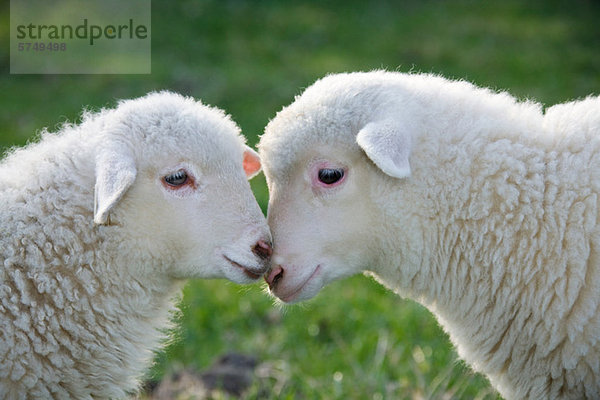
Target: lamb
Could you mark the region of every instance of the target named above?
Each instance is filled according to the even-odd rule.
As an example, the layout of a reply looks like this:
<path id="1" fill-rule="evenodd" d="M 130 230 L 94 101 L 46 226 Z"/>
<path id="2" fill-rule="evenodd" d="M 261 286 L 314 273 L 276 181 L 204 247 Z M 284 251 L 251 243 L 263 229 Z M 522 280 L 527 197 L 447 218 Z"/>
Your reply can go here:
<path id="1" fill-rule="evenodd" d="M 269 122 L 258 146 L 270 192 L 268 216 L 275 247 L 271 270 L 265 277 L 273 293 L 285 302 L 292 303 L 311 298 L 327 283 L 365 270 L 397 294 L 420 302 L 433 312 L 464 359 L 475 369 L 487 375 L 495 388 L 507 399 L 567 399 L 600 398 L 600 233 L 598 221 L 600 186 L 600 96 L 550 107 L 544 115 L 541 105 L 531 101 L 519 102 L 506 93 L 498 93 L 461 81 L 450 81 L 434 75 L 377 71 L 332 75 L 319 80 Z"/>
<path id="2" fill-rule="evenodd" d="M 43 133 L 41 141 L 11 152 L 0 165 L 0 399 L 116 399 L 132 394 L 169 324 L 169 315 L 185 278 L 225 278 L 238 283 L 250 283 L 264 274 L 271 251 L 268 225 L 246 181 L 262 168 L 257 153 L 247 146 L 236 124 L 223 112 L 177 94 L 162 92 L 119 103 L 118 107 L 85 114 L 80 125 L 65 125 L 57 134 Z"/>

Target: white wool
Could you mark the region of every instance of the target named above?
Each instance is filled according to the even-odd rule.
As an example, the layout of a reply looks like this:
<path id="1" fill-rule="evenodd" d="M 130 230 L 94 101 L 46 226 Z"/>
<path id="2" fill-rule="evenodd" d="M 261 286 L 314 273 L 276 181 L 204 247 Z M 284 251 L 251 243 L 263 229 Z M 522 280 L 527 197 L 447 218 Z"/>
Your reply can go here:
<path id="1" fill-rule="evenodd" d="M 487 375 L 493 385 L 506 399 L 600 398 L 600 240 L 598 220 L 600 185 L 600 98 L 596 97 L 550 107 L 545 116 L 539 103 L 519 102 L 506 93 L 498 93 L 461 81 L 450 81 L 434 75 L 377 72 L 331 75 L 316 82 L 269 123 L 258 147 L 271 193 L 268 216 L 275 245 L 273 256 L 284 272 L 272 285 L 273 292 L 285 301 L 298 301 L 312 297 L 329 281 L 367 270 L 386 286 L 429 307 L 449 334 L 459 353 L 474 369 Z M 346 169 L 344 182 L 328 189 L 315 180 L 321 164 Z"/>
<path id="2" fill-rule="evenodd" d="M 119 103 L 118 107 L 85 114 L 80 125 L 65 125 L 58 133 L 44 133 L 40 141 L 12 151 L 0 164 L 0 373 L 0 399 L 117 399 L 134 392 L 169 324 L 168 320 L 184 278 L 226 278 L 242 283 L 252 281 L 240 267 L 264 272 L 264 263 L 251 250 L 258 239 L 268 241 L 269 233 L 263 216 L 250 190 L 242 164 L 247 148 L 236 124 L 221 111 L 172 93 L 162 92 Z M 183 167 L 196 178 L 194 184 L 177 191 L 169 189 L 162 178 Z M 234 265 L 225 259 L 225 255 L 239 264 Z"/>

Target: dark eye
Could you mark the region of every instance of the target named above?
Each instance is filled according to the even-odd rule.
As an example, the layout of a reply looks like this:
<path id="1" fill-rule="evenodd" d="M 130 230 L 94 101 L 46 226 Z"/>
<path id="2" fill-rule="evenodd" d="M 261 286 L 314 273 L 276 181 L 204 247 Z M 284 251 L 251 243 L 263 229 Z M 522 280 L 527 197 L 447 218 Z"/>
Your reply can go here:
<path id="1" fill-rule="evenodd" d="M 336 168 L 325 168 L 318 171 L 318 178 L 320 182 L 330 185 L 335 183 L 342 179 L 344 175 L 344 170 Z"/>
<path id="2" fill-rule="evenodd" d="M 164 177 L 164 180 L 168 185 L 173 186 L 180 186 L 184 184 L 188 181 L 188 176 L 186 171 L 182 169 L 181 169 L 177 171 Z"/>

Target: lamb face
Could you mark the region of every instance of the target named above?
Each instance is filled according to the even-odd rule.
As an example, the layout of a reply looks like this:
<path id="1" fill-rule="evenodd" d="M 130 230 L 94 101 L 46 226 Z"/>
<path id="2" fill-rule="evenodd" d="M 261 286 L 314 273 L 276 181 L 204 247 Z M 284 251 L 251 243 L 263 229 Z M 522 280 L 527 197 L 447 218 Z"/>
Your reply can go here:
<path id="1" fill-rule="evenodd" d="M 221 112 L 193 101 L 164 93 L 124 103 L 117 109 L 115 121 L 106 131 L 98 144 L 95 219 L 97 223 L 119 224 L 126 232 L 127 245 L 146 252 L 162 262 L 163 273 L 172 278 L 226 278 L 238 283 L 246 283 L 258 278 L 264 273 L 270 253 L 270 234 L 263 215 L 246 180 L 260 171 L 260 161 L 257 154 L 245 145 L 236 125 Z M 149 109 L 156 111 L 148 117 Z"/>
<path id="2" fill-rule="evenodd" d="M 325 83 L 321 81 L 310 88 L 294 103 L 280 112 L 269 124 L 259 146 L 270 193 L 268 220 L 275 243 L 272 268 L 265 277 L 273 293 L 286 302 L 296 302 L 313 297 L 326 283 L 363 271 L 376 263 L 378 257 L 377 244 L 382 218 L 380 207 L 373 195 L 387 175 L 377 168 L 357 142 L 357 135 L 381 110 L 369 107 L 369 88 L 359 84 L 356 88 L 347 90 L 334 78 Z M 356 108 L 356 104 L 364 101 L 365 105 Z M 341 91 L 350 95 L 335 96 Z"/>
<path id="3" fill-rule="evenodd" d="M 268 171 L 270 194 L 268 221 L 271 227 L 276 245 L 273 260 L 274 266 L 266 277 L 270 287 L 279 298 L 286 302 L 296 302 L 313 297 L 326 283 L 360 272 L 373 260 L 369 250 L 372 246 L 373 234 L 373 222 L 376 218 L 377 211 L 367 188 L 371 172 L 358 152 L 347 153 L 333 147 L 323 145 L 318 147 L 321 151 L 310 154 L 294 163 L 294 173 L 284 182 L 278 181 L 272 170 Z"/>

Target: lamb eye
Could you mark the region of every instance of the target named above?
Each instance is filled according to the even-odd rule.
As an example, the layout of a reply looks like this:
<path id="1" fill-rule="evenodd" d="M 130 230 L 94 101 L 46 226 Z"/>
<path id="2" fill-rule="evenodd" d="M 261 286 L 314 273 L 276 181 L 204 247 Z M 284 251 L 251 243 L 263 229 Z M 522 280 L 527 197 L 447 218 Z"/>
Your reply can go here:
<path id="1" fill-rule="evenodd" d="M 181 169 L 177 171 L 164 177 L 164 180 L 168 185 L 176 187 L 185 184 L 188 180 L 188 176 L 186 171 L 182 169 Z"/>
<path id="2" fill-rule="evenodd" d="M 318 171 L 318 178 L 320 182 L 330 185 L 335 183 L 342 179 L 344 175 L 344 170 L 336 168 L 325 168 Z"/>

